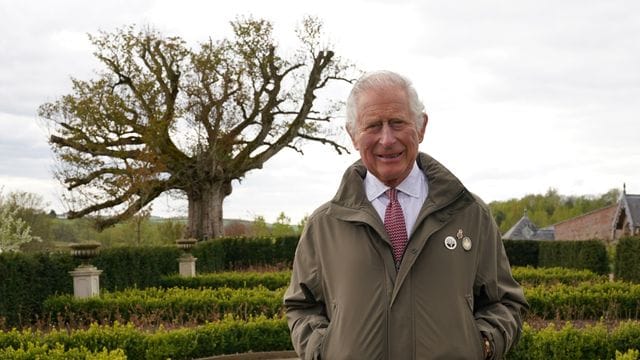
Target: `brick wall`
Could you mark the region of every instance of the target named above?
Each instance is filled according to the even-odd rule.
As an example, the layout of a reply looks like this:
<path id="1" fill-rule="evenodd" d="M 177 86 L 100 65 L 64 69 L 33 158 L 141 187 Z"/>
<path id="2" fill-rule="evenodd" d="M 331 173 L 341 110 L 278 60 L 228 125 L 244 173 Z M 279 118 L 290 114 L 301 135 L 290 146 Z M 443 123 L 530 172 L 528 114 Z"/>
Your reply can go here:
<path id="1" fill-rule="evenodd" d="M 596 239 L 608 241 L 612 241 L 613 219 L 619 205 L 615 204 L 563 222 L 554 225 L 555 235 L 555 240 L 589 240 Z"/>

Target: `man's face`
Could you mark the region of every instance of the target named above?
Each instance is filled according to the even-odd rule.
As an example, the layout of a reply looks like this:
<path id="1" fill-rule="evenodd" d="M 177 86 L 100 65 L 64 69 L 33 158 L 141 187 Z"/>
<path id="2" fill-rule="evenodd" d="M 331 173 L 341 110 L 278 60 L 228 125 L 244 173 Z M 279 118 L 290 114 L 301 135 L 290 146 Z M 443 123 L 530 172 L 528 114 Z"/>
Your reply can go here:
<path id="1" fill-rule="evenodd" d="M 368 171 L 388 186 L 394 187 L 401 183 L 410 173 L 418 153 L 418 148 L 423 139 L 427 122 L 426 114 L 424 123 L 419 130 L 416 126 L 415 117 L 412 115 L 406 93 L 403 89 L 396 87 L 390 87 L 381 89 L 369 90 L 361 94 L 357 103 L 357 117 L 355 127 L 350 133 L 354 147 L 359 151 L 362 160 Z"/>

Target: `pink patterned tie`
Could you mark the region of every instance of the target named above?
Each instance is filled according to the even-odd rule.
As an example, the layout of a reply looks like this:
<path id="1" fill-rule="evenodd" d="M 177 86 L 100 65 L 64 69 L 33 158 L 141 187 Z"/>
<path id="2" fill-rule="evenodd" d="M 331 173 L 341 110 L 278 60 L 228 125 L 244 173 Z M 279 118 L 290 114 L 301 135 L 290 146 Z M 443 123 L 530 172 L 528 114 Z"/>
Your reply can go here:
<path id="1" fill-rule="evenodd" d="M 408 238 L 406 228 L 403 212 L 400 204 L 397 198 L 397 189 L 391 188 L 386 192 L 389 198 L 389 202 L 385 211 L 384 226 L 390 238 L 393 251 L 394 260 L 397 268 L 399 268 L 402 257 L 408 242 Z"/>

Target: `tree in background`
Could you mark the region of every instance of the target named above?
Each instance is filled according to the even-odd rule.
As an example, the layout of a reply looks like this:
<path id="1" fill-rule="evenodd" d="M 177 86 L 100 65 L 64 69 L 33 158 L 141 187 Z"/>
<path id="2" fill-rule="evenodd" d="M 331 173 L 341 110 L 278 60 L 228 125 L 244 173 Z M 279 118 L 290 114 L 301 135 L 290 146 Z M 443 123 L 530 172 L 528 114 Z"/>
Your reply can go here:
<path id="1" fill-rule="evenodd" d="M 30 227 L 26 221 L 21 218 L 19 213 L 24 210 L 18 201 L 25 198 L 20 195 L 25 193 L 11 193 L 5 197 L 0 190 L 0 252 L 15 251 L 19 251 L 21 245 L 35 240 L 40 241 L 38 237 L 32 236 Z"/>
<path id="2" fill-rule="evenodd" d="M 58 161 L 56 175 L 69 189 L 66 200 L 70 207 L 69 218 L 76 218 L 91 214 L 96 215 L 96 227 L 102 229 L 130 218 L 162 193 L 174 191 L 186 195 L 188 202 L 188 228 L 185 236 L 202 239 L 220 236 L 223 231 L 223 201 L 232 191 L 232 181 L 241 179 L 249 171 L 262 168 L 263 164 L 284 148 L 289 148 L 302 153 L 301 142 L 306 140 L 331 145 L 338 153 L 349 152 L 344 146 L 330 139 L 331 129 L 328 125 L 337 106 L 328 102 L 325 111 L 319 111 L 316 99 L 320 91 L 336 81 L 345 80 L 349 69 L 332 52 L 321 45 L 321 22 L 307 17 L 297 31 L 301 46 L 289 56 L 282 56 L 272 35 L 272 24 L 264 20 L 240 19 L 232 22 L 233 36 L 229 39 L 203 42 L 193 51 L 180 37 L 165 37 L 153 30 L 136 31 L 133 27 L 89 37 L 95 48 L 95 56 L 106 68 L 94 80 L 72 79 L 73 93 L 40 107 L 39 115 L 51 124 L 50 143 Z"/>
<path id="3" fill-rule="evenodd" d="M 520 199 L 512 199 L 504 201 L 494 201 L 489 204 L 495 219 L 503 234 L 509 230 L 524 214 L 525 209 L 530 220 L 539 227 L 544 227 L 617 203 L 621 193 L 618 189 L 611 189 L 606 193 L 599 196 L 590 195 L 572 196 L 560 195 L 556 189 L 550 188 L 545 195 L 537 194 L 529 194 Z"/>

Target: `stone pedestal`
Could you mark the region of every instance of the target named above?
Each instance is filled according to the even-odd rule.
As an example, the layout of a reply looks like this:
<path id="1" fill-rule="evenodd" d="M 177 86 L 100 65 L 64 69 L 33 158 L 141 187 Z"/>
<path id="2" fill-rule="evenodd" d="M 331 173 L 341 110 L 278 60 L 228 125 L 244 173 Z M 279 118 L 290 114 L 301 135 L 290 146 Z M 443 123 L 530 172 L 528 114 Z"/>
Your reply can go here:
<path id="1" fill-rule="evenodd" d="M 73 270 L 68 273 L 73 276 L 74 296 L 77 298 L 86 298 L 99 295 L 99 275 L 103 272 L 90 265 L 82 265 Z"/>
<path id="2" fill-rule="evenodd" d="M 186 254 L 178 258 L 179 264 L 179 272 L 180 276 L 187 277 L 192 277 L 196 276 L 196 266 L 195 266 L 197 258 Z"/>

